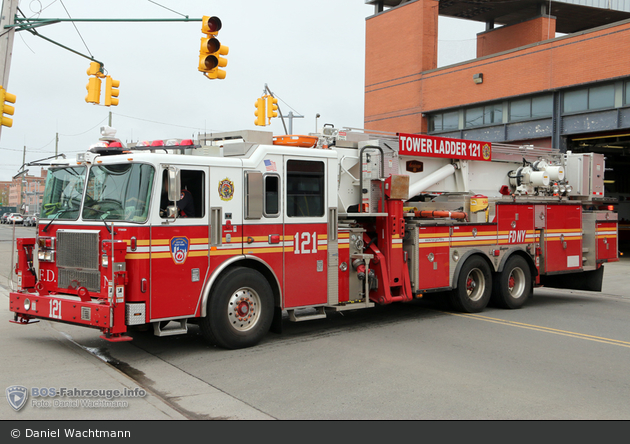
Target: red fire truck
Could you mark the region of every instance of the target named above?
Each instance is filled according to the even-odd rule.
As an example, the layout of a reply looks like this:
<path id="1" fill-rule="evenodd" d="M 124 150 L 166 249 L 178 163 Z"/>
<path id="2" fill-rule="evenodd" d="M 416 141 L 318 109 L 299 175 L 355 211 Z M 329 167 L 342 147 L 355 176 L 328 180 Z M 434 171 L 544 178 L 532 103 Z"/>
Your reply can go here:
<path id="1" fill-rule="evenodd" d="M 106 341 L 131 341 L 130 330 L 152 328 L 157 336 L 186 333 L 189 324 L 198 324 L 203 336 L 213 344 L 230 349 L 254 346 L 271 330 L 279 331 L 283 318 L 295 321 L 323 318 L 327 313 L 413 300 L 431 292 L 447 297 L 454 310 L 480 313 L 490 301 L 509 309 L 522 307 L 537 285 L 601 291 L 604 263 L 617 260 L 617 213 L 599 210 L 604 199 L 604 156 L 409 134 L 373 133 L 327 126 L 317 135 L 275 137 L 269 132 L 245 131 L 211 135 L 196 145 L 191 141 L 159 141 L 128 147 L 110 135 L 71 162 L 59 161 L 49 167 L 37 237 L 17 239 L 16 290 L 9 294 L 14 323 L 27 324 L 42 319 L 98 328 Z"/>

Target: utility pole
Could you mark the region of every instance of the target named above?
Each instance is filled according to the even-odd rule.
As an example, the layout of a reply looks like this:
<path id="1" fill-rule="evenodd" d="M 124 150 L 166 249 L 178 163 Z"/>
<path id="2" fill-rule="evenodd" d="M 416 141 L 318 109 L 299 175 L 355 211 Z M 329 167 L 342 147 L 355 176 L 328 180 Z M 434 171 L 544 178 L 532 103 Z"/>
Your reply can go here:
<path id="1" fill-rule="evenodd" d="M 58 146 L 59 138 L 59 134 L 57 131 L 56 135 L 55 150 L 55 156 L 59 155 L 58 154 Z"/>
<path id="2" fill-rule="evenodd" d="M 2 9 L 0 19 L 0 85 L 6 90 L 8 90 L 8 84 L 13 45 L 15 30 L 15 28 L 5 28 L 14 24 L 16 14 L 18 5 L 18 0 L 3 0 Z M 0 125 L 0 135 L 2 128 Z"/>
<path id="3" fill-rule="evenodd" d="M 111 127 L 112 127 L 112 113 L 113 112 L 109 111 L 109 115 L 108 126 Z"/>
<path id="4" fill-rule="evenodd" d="M 18 213 L 22 213 L 23 199 L 23 191 L 24 183 L 26 179 L 26 173 L 24 173 L 20 178 L 20 201 L 19 199 L 20 204 Z M 22 170 L 24 167 L 25 162 L 26 146 L 24 146 L 23 153 L 23 159 Z"/>
<path id="5" fill-rule="evenodd" d="M 288 115 L 282 117 L 287 117 L 289 121 L 289 130 L 288 134 L 294 134 L 293 131 L 293 119 L 296 118 L 302 118 L 305 116 L 299 115 L 295 115 L 291 110 Z"/>

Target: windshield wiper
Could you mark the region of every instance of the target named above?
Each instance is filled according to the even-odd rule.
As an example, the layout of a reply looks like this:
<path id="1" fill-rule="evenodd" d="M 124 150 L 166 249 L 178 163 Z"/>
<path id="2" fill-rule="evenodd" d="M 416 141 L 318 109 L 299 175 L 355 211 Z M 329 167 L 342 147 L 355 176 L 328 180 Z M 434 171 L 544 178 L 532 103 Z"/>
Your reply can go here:
<path id="1" fill-rule="evenodd" d="M 100 217 L 100 219 L 105 225 L 109 233 L 112 234 L 112 231 L 105 219 L 105 216 L 106 217 L 110 214 L 109 211 L 102 211 L 102 210 L 91 207 L 84 207 L 84 213 L 86 209 L 87 210 L 90 210 L 100 214 L 104 216 L 104 217 Z M 113 233 L 116 234 L 118 233 Z"/>
<path id="2" fill-rule="evenodd" d="M 50 221 L 43 230 L 43 232 L 47 232 L 47 231 L 49 227 L 53 222 L 55 220 L 62 214 L 66 212 L 72 211 L 76 211 L 80 208 L 65 208 L 67 209 L 62 209 L 55 213 Z"/>

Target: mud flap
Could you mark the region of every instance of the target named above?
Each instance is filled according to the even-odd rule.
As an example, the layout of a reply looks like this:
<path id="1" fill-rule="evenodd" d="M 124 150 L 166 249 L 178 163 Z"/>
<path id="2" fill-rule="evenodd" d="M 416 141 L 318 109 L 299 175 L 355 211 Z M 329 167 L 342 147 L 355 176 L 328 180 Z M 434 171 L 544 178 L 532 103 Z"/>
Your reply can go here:
<path id="1" fill-rule="evenodd" d="M 283 311 L 281 307 L 274 307 L 274 315 L 270 330 L 271 332 L 279 334 L 282 334 L 282 319 Z"/>
<path id="2" fill-rule="evenodd" d="M 603 280 L 604 266 L 602 265 L 599 269 L 585 272 L 564 274 L 552 275 L 540 275 L 540 283 L 545 287 L 601 292 Z"/>

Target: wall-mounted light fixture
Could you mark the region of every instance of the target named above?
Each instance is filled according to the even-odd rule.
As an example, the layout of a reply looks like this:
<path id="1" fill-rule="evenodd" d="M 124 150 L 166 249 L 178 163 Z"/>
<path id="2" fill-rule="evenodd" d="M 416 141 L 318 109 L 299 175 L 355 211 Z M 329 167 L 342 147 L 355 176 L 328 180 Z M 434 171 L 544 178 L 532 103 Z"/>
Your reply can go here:
<path id="1" fill-rule="evenodd" d="M 482 73 L 478 73 L 473 75 L 473 80 L 475 84 L 479 84 L 483 83 L 483 75 Z"/>

